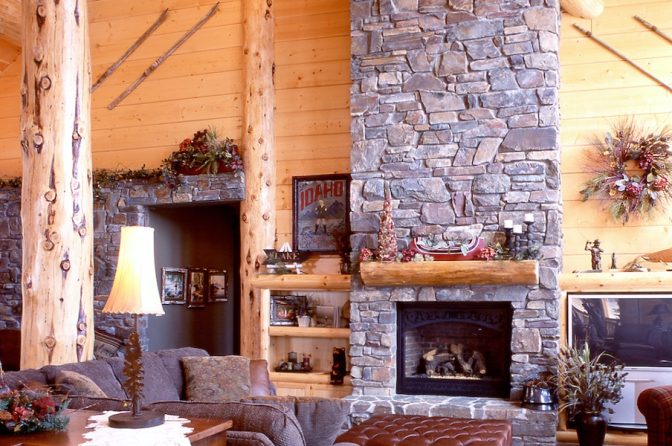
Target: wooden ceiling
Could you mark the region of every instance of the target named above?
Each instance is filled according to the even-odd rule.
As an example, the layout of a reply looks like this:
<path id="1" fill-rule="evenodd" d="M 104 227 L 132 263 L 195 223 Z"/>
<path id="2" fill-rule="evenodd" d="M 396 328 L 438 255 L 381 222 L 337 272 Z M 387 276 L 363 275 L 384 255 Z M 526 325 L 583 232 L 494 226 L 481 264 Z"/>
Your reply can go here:
<path id="1" fill-rule="evenodd" d="M 10 64 L 14 61 L 21 51 L 21 28 L 20 24 L 21 16 L 21 0 L 0 0 L 0 73 Z"/>

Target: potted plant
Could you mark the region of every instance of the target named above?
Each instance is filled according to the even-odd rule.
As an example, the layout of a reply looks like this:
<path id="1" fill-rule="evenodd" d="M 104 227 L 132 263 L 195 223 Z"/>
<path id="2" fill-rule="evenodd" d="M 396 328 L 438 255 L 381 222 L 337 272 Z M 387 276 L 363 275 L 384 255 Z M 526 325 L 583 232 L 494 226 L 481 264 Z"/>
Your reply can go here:
<path id="1" fill-rule="evenodd" d="M 580 446 L 601 446 L 604 442 L 607 420 L 604 412 L 613 413 L 611 408 L 605 406 L 610 403 L 618 403 L 622 398 L 622 390 L 627 373 L 623 372 L 623 364 L 618 364 L 613 356 L 603 351 L 592 358 L 588 344 L 584 343 L 580 349 L 572 348 L 562 348 L 559 357 L 559 391 L 561 400 L 560 409 L 567 409 L 575 421 Z"/>

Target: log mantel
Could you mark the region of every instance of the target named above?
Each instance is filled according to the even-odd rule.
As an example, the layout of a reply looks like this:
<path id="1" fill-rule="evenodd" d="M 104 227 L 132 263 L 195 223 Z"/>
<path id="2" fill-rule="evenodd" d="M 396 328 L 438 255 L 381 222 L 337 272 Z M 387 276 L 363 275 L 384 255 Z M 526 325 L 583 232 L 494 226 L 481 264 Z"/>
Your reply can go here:
<path id="1" fill-rule="evenodd" d="M 525 261 L 445 261 L 400 263 L 396 262 L 365 262 L 360 265 L 361 277 L 365 285 L 370 286 L 388 287 L 395 286 L 442 286 L 465 285 L 536 285 L 539 281 L 539 266 L 537 261 L 533 260 Z"/>

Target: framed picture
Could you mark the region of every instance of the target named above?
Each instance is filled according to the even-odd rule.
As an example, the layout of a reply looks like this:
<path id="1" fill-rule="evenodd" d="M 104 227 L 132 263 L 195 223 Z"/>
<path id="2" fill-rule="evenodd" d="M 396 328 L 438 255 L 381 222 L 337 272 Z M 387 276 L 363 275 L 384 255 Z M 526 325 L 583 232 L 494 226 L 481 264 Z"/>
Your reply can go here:
<path id="1" fill-rule="evenodd" d="M 338 306 L 322 305 L 317 305 L 315 308 L 315 313 L 314 317 L 316 321 L 317 326 L 326 327 L 330 327 L 339 328 L 340 324 L 340 309 Z"/>
<path id="2" fill-rule="evenodd" d="M 281 296 L 271 296 L 270 321 L 270 325 L 296 326 L 297 324 L 298 308 L 307 308 L 307 296 L 302 296 L 285 295 Z"/>
<path id="3" fill-rule="evenodd" d="M 183 268 L 167 267 L 162 267 L 162 274 L 161 297 L 163 304 L 185 304 L 187 292 L 187 269 Z"/>
<path id="4" fill-rule="evenodd" d="M 196 308 L 205 306 L 207 299 L 207 269 L 201 268 L 190 268 L 188 271 L 188 279 L 187 304 L 188 308 Z"/>
<path id="5" fill-rule="evenodd" d="M 208 300 L 211 302 L 227 302 L 227 270 L 208 270 Z"/>
<path id="6" fill-rule="evenodd" d="M 346 174 L 293 177 L 293 247 L 295 251 L 330 253 L 338 252 L 335 233 L 349 233 L 349 188 L 350 176 Z"/>

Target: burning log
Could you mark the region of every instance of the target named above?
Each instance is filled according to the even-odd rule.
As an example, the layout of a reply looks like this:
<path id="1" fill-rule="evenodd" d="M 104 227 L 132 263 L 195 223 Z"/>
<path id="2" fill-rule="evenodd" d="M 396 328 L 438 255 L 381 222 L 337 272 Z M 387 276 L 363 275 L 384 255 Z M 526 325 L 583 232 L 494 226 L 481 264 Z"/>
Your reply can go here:
<path id="1" fill-rule="evenodd" d="M 451 344 L 443 350 L 437 348 L 430 350 L 422 355 L 422 359 L 421 370 L 424 364 L 424 372 L 428 377 L 437 376 L 484 376 L 487 372 L 485 356 L 481 352 L 474 350 L 475 351 L 466 352 L 463 344 Z"/>

